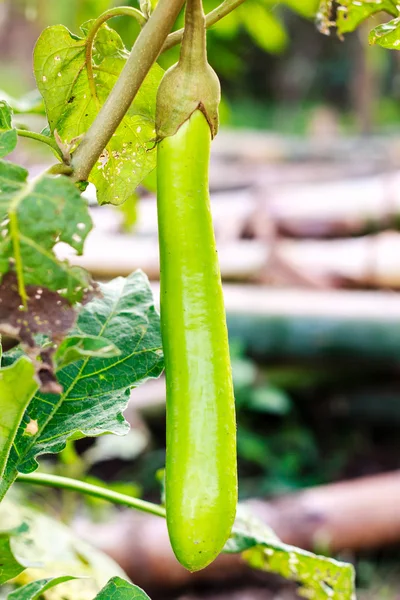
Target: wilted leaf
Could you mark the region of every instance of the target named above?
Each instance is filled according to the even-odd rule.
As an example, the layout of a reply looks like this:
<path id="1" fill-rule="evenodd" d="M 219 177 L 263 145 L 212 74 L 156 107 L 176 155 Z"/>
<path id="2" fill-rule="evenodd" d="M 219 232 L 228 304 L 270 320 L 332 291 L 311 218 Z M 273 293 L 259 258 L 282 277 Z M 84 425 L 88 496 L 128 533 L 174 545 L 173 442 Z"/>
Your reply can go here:
<path id="1" fill-rule="evenodd" d="M 110 558 L 77 537 L 70 528 L 44 514 L 34 509 L 18 505 L 6 499 L 0 504 L 0 530 L 10 529 L 12 555 L 19 565 L 7 579 L 18 576 L 16 585 L 25 586 L 38 580 L 58 578 L 67 574 L 76 579 L 60 584 L 46 593 L 46 600 L 92 600 L 113 575 L 124 576 L 122 569 Z M 0 541 L 0 555 L 3 560 L 4 555 L 2 550 Z M 16 594 L 15 600 L 21 598 Z"/>
<path id="2" fill-rule="evenodd" d="M 71 302 L 79 301 L 90 287 L 90 276 L 82 269 L 70 266 L 67 262 L 58 260 L 52 250 L 57 242 L 64 242 L 81 254 L 85 239 L 92 226 L 86 204 L 72 182 L 67 177 L 52 177 L 44 175 L 28 183 L 26 170 L 19 166 L 0 160 L 0 277 L 13 269 L 18 273 L 20 288 L 30 285 L 42 286 L 59 293 Z"/>
<path id="3" fill-rule="evenodd" d="M 118 278 L 100 287 L 103 296 L 93 300 L 81 309 L 74 334 L 96 336 L 111 340 L 118 345 L 120 355 L 113 358 L 101 358 L 87 357 L 60 370 L 56 375 L 64 390 L 60 395 L 36 394 L 30 404 L 10 454 L 3 480 L 0 484 L 0 498 L 4 495 L 19 471 L 26 473 L 34 471 L 37 467 L 36 457 L 42 454 L 62 451 L 69 436 L 95 436 L 108 432 L 122 435 L 130 429 L 122 414 L 128 402 L 130 390 L 149 378 L 159 377 L 163 367 L 159 321 L 147 278 L 143 273 L 137 272 L 127 278 Z M 37 433 L 33 436 L 23 436 L 24 429 L 29 421 L 37 422 Z"/>
<path id="4" fill-rule="evenodd" d="M 0 100 L 0 158 L 4 157 L 15 149 L 17 142 L 17 131 L 13 128 L 11 123 L 12 113 L 11 107 L 3 100 Z"/>
<path id="5" fill-rule="evenodd" d="M 86 65 L 86 39 L 74 36 L 64 27 L 60 25 L 47 28 L 38 39 L 34 54 L 34 69 L 38 87 L 44 98 L 51 130 L 57 132 L 64 144 L 69 146 L 90 127 L 109 94 L 125 64 L 128 54 L 118 34 L 104 24 L 96 36 L 93 54 L 93 88 L 90 87 Z M 130 108 L 91 173 L 89 180 L 96 186 L 99 203 L 120 204 L 132 196 L 136 187 L 155 166 L 156 158 L 154 139 L 156 93 L 163 73 L 161 67 L 154 65 L 144 82 Z M 91 25 L 89 21 L 83 29 L 85 36 Z M 49 57 L 49 47 L 52 51 Z"/>
<path id="6" fill-rule="evenodd" d="M 229 553 L 242 553 L 244 560 L 253 568 L 278 574 L 287 579 L 297 582 L 300 586 L 299 593 L 310 600 L 355 600 L 355 576 L 353 566 L 324 556 L 319 556 L 281 542 L 272 531 L 250 514 L 240 510 L 232 534 L 224 550 Z"/>

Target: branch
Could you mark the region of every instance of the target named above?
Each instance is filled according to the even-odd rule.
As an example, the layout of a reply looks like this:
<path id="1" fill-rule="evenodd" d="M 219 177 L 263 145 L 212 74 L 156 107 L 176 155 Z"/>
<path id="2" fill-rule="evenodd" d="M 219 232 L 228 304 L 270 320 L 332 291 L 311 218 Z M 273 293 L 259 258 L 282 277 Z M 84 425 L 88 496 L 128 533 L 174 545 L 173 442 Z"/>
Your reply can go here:
<path id="1" fill-rule="evenodd" d="M 147 21 L 146 17 L 138 10 L 132 7 L 126 6 L 128 7 L 118 7 L 107 10 L 95 20 L 88 34 L 86 41 L 86 66 L 90 90 L 93 98 L 98 102 L 93 73 L 92 57 L 94 40 L 101 26 L 108 20 L 114 17 L 123 16 L 129 16 L 135 18 L 142 29 Z"/>
<path id="2" fill-rule="evenodd" d="M 63 158 L 62 153 L 55 140 L 46 136 L 42 134 L 27 130 L 23 129 L 16 129 L 17 134 L 18 136 L 33 139 L 40 142 L 48 145 L 52 150 L 57 157 L 62 160 Z"/>
<path id="3" fill-rule="evenodd" d="M 37 473 L 19 474 L 17 480 L 20 483 L 26 483 L 34 485 L 38 485 L 77 492 L 101 499 L 115 504 L 122 505 L 151 514 L 165 518 L 165 509 L 161 506 L 136 498 L 78 480 L 49 474 Z"/>
<path id="4" fill-rule="evenodd" d="M 159 0 L 155 10 L 137 38 L 127 62 L 118 80 L 89 130 L 73 155 L 72 164 L 74 171 L 74 179 L 78 181 L 86 180 L 95 164 L 125 115 L 152 66 L 157 59 L 183 5 L 185 0 Z"/>
<path id="5" fill-rule="evenodd" d="M 206 27 L 209 28 L 225 17 L 239 6 L 244 3 L 245 0 L 224 0 L 218 7 L 206 15 Z M 184 29 L 183 28 L 170 34 L 167 39 L 164 45 L 162 50 L 163 52 L 177 45 L 182 41 Z"/>

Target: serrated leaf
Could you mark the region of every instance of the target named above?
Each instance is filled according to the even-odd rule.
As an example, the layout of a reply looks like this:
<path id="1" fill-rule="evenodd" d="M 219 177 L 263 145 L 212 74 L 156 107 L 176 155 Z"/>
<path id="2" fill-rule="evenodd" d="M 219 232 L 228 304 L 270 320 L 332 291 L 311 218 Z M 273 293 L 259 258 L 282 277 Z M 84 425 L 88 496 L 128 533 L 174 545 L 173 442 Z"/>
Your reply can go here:
<path id="1" fill-rule="evenodd" d="M 10 106 L 4 100 L 0 100 L 0 158 L 2 158 L 14 150 L 17 144 L 17 134 L 16 130 L 12 126 L 11 122 L 12 116 L 12 110 Z"/>
<path id="2" fill-rule="evenodd" d="M 297 582 L 300 586 L 299 592 L 301 596 L 313 600 L 356 600 L 355 591 L 355 575 L 353 566 L 324 556 L 319 556 L 281 542 L 272 531 L 261 522 L 250 514 L 239 510 L 239 517 L 236 521 L 231 537 L 223 551 L 230 553 L 242 553 L 243 558 L 252 568 L 277 574 L 287 579 Z"/>
<path id="3" fill-rule="evenodd" d="M 9 454 L 17 432 L 25 411 L 37 387 L 37 382 L 35 379 L 35 370 L 33 364 L 26 357 L 22 357 L 13 364 L 14 365 L 0 369 L 0 413 L 1 417 L 0 422 L 0 479 L 5 469 Z"/>
<path id="4" fill-rule="evenodd" d="M 45 175 L 30 182 L 27 181 L 28 172 L 21 167 L 8 162 L 0 161 L 0 276 L 6 274 L 14 265 L 19 277 L 19 285 L 39 285 L 60 293 L 71 302 L 79 301 L 89 287 L 90 278 L 83 269 L 70 266 L 67 262 L 58 260 L 52 250 L 57 242 L 64 242 L 81 254 L 85 239 L 92 226 L 87 206 L 72 182 L 67 177 L 53 177 Z"/>
<path id="5" fill-rule="evenodd" d="M 60 584 L 77 579 L 75 576 L 60 576 L 58 577 L 48 578 L 32 582 L 8 594 L 7 600 L 37 600 L 42 597 L 42 594 Z"/>
<path id="6" fill-rule="evenodd" d="M 130 389 L 137 386 L 148 378 L 158 377 L 162 371 L 163 360 L 159 321 L 148 280 L 142 272 L 137 272 L 127 278 L 118 278 L 100 287 L 103 297 L 94 299 L 81 310 L 77 322 L 75 334 L 103 337 L 115 341 L 121 354 L 113 358 L 96 358 L 90 357 L 69 365 L 58 372 L 58 379 L 65 391 L 60 395 L 36 394 L 29 405 L 11 451 L 3 481 L 0 484 L 0 498 L 4 495 L 19 471 L 26 473 L 34 471 L 37 467 L 36 457 L 42 454 L 59 452 L 63 449 L 68 438 L 72 436 L 96 436 L 107 432 L 122 435 L 128 431 L 129 427 L 122 414 L 128 402 Z M 23 434 L 26 424 L 32 420 L 37 422 L 37 433 L 30 437 Z"/>
<path id="7" fill-rule="evenodd" d="M 338 34 L 341 35 L 352 32 L 360 26 L 365 21 L 374 15 L 380 12 L 386 12 L 396 17 L 399 13 L 395 0 L 340 0 L 338 9 L 337 10 L 337 24 Z"/>
<path id="8" fill-rule="evenodd" d="M 397 18 L 387 23 L 378 26 L 371 31 L 369 38 L 369 43 L 373 45 L 378 45 L 383 47 L 387 49 L 396 50 L 400 50 L 400 18 Z"/>
<path id="9" fill-rule="evenodd" d="M 119 577 L 113 577 L 101 592 L 97 595 L 95 600 L 150 600 L 149 596 L 144 591 L 138 587 Z"/>
<path id="10" fill-rule="evenodd" d="M 89 335 L 74 335 L 64 339 L 58 347 L 54 359 L 58 369 L 64 368 L 69 364 L 88 357 L 97 358 L 112 358 L 120 355 L 120 350 L 111 342 L 102 337 L 97 337 Z"/>
<path id="11" fill-rule="evenodd" d="M 113 87 L 126 61 L 128 54 L 118 34 L 104 24 L 96 36 L 93 54 L 94 87 L 90 88 L 86 64 L 86 40 L 72 35 L 64 26 L 54 26 L 46 29 L 39 38 L 34 51 L 34 69 L 38 87 L 44 98 L 51 131 L 56 131 L 67 146 L 88 130 Z M 134 101 L 90 175 L 89 180 L 96 186 L 99 203 L 120 204 L 131 197 L 138 184 L 154 169 L 156 161 L 154 121 L 155 117 L 156 94 L 163 72 L 159 65 L 154 65 L 144 82 Z M 90 26 L 90 22 L 84 27 L 84 34 Z"/>
<path id="12" fill-rule="evenodd" d="M 16 558 L 12 550 L 10 542 L 10 533 L 0 533 L 0 585 L 3 584 L 17 576 L 25 570 L 25 568 Z"/>

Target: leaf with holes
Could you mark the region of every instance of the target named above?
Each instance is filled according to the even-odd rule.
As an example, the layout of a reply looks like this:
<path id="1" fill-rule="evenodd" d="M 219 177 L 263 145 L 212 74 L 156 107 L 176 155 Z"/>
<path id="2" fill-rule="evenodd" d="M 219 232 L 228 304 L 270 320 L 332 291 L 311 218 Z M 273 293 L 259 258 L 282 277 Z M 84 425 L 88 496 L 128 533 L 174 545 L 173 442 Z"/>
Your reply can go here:
<path id="1" fill-rule="evenodd" d="M 371 17 L 381 12 L 385 12 L 395 17 L 399 15 L 398 3 L 394 0 L 339 0 L 335 3 L 336 11 L 336 21 L 333 20 L 334 6 L 333 0 L 321 0 L 316 19 L 319 30 L 323 33 L 329 35 L 331 27 L 337 26 L 337 31 L 339 36 L 352 32 L 360 26 L 365 21 Z"/>
<path id="2" fill-rule="evenodd" d="M 93 51 L 93 78 L 89 79 L 86 63 L 86 38 L 79 38 L 73 35 L 62 25 L 47 28 L 40 37 L 34 50 L 34 69 L 38 87 L 43 96 L 51 131 L 56 131 L 68 148 L 87 131 L 107 98 L 127 60 L 128 54 L 118 34 L 105 24 L 100 28 L 95 39 Z M 155 139 L 155 117 L 156 95 L 163 71 L 158 65 L 154 65 L 144 82 L 130 108 L 88 178 L 96 186 L 99 203 L 120 204 L 131 197 L 139 183 L 154 169 L 156 162 Z M 90 21 L 82 29 L 85 37 L 91 25 Z"/>
<path id="3" fill-rule="evenodd" d="M 96 597 L 95 600 L 150 600 L 149 596 L 141 589 L 125 580 L 119 577 L 114 577 L 109 582 Z"/>
<path id="4" fill-rule="evenodd" d="M 338 9 L 337 10 L 337 26 L 338 34 L 341 35 L 352 32 L 360 26 L 366 20 L 380 12 L 385 12 L 395 16 L 396 16 L 400 13 L 395 0 L 364 0 L 361 2 L 358 0 L 340 0 Z"/>
<path id="5" fill-rule="evenodd" d="M 44 175 L 30 182 L 27 181 L 28 172 L 22 167 L 0 160 L 0 277 L 12 269 L 17 273 L 22 298 L 26 294 L 25 285 L 39 285 L 60 293 L 72 303 L 81 299 L 90 286 L 90 276 L 82 269 L 70 266 L 67 262 L 58 260 L 52 250 L 57 242 L 64 242 L 81 254 L 85 239 L 92 226 L 87 206 L 74 185 L 68 178 Z"/>
<path id="6" fill-rule="evenodd" d="M 281 542 L 273 532 L 257 519 L 243 510 L 238 510 L 238 516 L 231 537 L 223 550 L 227 553 L 242 553 L 243 558 L 252 568 L 277 574 L 287 579 L 295 581 L 300 585 L 299 594 L 311 600 L 356 600 L 355 591 L 355 575 L 353 566 L 324 556 L 319 556 Z"/>
<path id="7" fill-rule="evenodd" d="M 58 379 L 64 390 L 62 394 L 36 394 L 26 411 L 9 456 L 3 479 L 0 483 L 0 500 L 15 479 L 18 472 L 29 473 L 37 468 L 36 457 L 42 454 L 60 452 L 65 446 L 66 440 L 71 437 L 94 436 L 109 432 L 121 435 L 128 431 L 129 427 L 122 414 L 128 402 L 130 390 L 149 378 L 159 377 L 163 367 L 163 360 L 159 321 L 147 277 L 140 271 L 127 278 L 118 278 L 100 287 L 103 297 L 94 299 L 81 309 L 73 335 L 87 335 L 112 340 L 117 346 L 120 354 L 111 358 L 90 356 L 68 365 L 57 373 Z M 35 431 L 26 431 L 30 423 L 36 423 Z M 5 353 L 4 362 L 8 361 Z M 12 353 L 10 360 L 15 359 Z"/>
<path id="8" fill-rule="evenodd" d="M 11 122 L 12 114 L 12 109 L 4 100 L 0 100 L 0 158 L 4 157 L 15 149 L 17 142 L 17 134 L 16 130 L 12 126 Z"/>

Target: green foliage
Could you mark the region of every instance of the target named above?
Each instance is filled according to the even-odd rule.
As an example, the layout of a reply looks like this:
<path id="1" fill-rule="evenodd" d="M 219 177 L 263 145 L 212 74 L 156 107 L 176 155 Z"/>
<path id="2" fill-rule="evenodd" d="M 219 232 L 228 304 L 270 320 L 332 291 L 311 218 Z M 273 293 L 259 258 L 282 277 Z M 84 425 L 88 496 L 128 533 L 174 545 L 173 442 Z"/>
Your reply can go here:
<path id="1" fill-rule="evenodd" d="M 0 533 L 0 555 L 1 559 L 0 568 L 0 586 L 18 575 L 26 569 L 16 558 L 11 548 L 10 541 L 10 533 Z"/>
<path id="2" fill-rule="evenodd" d="M 113 577 L 110 581 L 100 593 L 96 596 L 96 600 L 150 600 L 148 595 L 141 589 L 118 577 Z"/>
<path id="3" fill-rule="evenodd" d="M 0 504 L 0 530 L 5 532 L 0 537 L 0 554 L 1 558 L 0 575 L 0 584 L 15 578 L 14 586 L 20 586 L 8 596 L 13 600 L 26 600 L 36 590 L 44 593 L 43 585 L 51 581 L 57 586 L 51 593 L 52 600 L 86 600 L 94 598 L 112 576 L 124 577 L 124 573 L 114 561 L 78 538 L 68 527 L 56 520 L 34 509 L 12 502 L 7 499 Z M 68 572 L 69 581 L 61 582 L 59 577 Z"/>
<path id="4" fill-rule="evenodd" d="M 300 586 L 299 592 L 301 596 L 313 600 L 355 600 L 355 575 L 352 565 L 340 562 L 330 558 L 316 555 L 282 543 L 269 528 L 243 511 L 240 511 L 232 535 L 225 548 L 225 552 L 232 553 L 242 553 L 245 561 L 253 568 L 278 574 L 290 580 L 297 582 Z"/>
<path id="5" fill-rule="evenodd" d="M 51 132 L 56 131 L 66 148 L 73 149 L 82 134 L 88 130 L 115 83 L 126 61 L 128 54 L 118 34 L 106 25 L 102 26 L 96 36 L 93 51 L 93 79 L 89 78 L 86 62 L 86 40 L 73 35 L 62 25 L 46 28 L 37 42 L 34 53 L 34 71 L 38 87 L 44 99 Z M 120 204 L 131 198 L 136 187 L 155 167 L 156 162 L 155 143 L 155 105 L 156 93 L 164 70 L 156 64 L 148 75 L 135 99 L 92 172 L 89 179 L 96 187 L 98 203 Z M 90 31 L 91 21 L 82 28 L 85 35 Z M 49 58 L 49 47 L 52 51 Z"/>
<path id="6" fill-rule="evenodd" d="M 12 113 L 11 107 L 4 101 L 0 101 L 0 158 L 2 158 L 8 154 L 13 151 L 16 146 L 17 142 L 17 131 L 13 128 L 11 123 Z"/>
<path id="7" fill-rule="evenodd" d="M 340 36 L 354 31 L 363 23 L 373 16 L 381 12 L 386 13 L 396 18 L 399 14 L 399 7 L 395 0 L 337 0 L 336 21 L 333 20 L 333 11 L 334 5 L 333 0 L 321 0 L 319 10 L 317 17 L 317 23 L 322 33 L 329 34 L 331 27 L 336 26 L 338 35 Z M 396 32 L 397 26 L 397 18 L 389 24 L 380 25 L 371 35 L 370 43 L 374 44 L 376 43 L 392 49 L 398 49 L 394 42 L 399 38 Z"/>
<path id="8" fill-rule="evenodd" d="M 54 245 L 58 242 L 66 242 L 81 255 L 86 237 L 91 228 L 91 222 L 86 205 L 82 201 L 78 191 L 71 181 L 64 177 L 58 178 L 44 175 L 30 182 L 27 181 L 28 173 L 23 167 L 0 160 L 0 220 L 2 232 L 0 239 L 0 276 L 6 274 L 13 265 L 18 275 L 21 297 L 27 285 L 35 285 L 44 286 L 51 290 L 58 291 L 72 302 L 80 300 L 89 286 L 90 277 L 81 268 L 71 267 L 65 262 L 58 260 L 53 251 Z"/>
<path id="9" fill-rule="evenodd" d="M 60 584 L 76 579 L 74 576 L 58 576 L 60 577 L 48 578 L 29 583 L 26 585 L 12 592 L 8 595 L 7 600 L 39 600 L 42 596 L 42 594 Z"/>
<path id="10" fill-rule="evenodd" d="M 87 356 L 82 360 L 64 367 L 58 373 L 58 379 L 64 390 L 61 395 L 36 393 L 28 407 L 11 449 L 3 478 L 0 482 L 0 499 L 4 495 L 20 471 L 26 473 L 34 471 L 37 467 L 36 457 L 42 454 L 60 452 L 65 446 L 66 440 L 72 436 L 96 436 L 108 432 L 121 435 L 127 432 L 128 425 L 122 415 L 128 401 L 130 389 L 150 378 L 159 376 L 163 367 L 163 360 L 159 327 L 159 318 L 155 309 L 147 278 L 140 271 L 125 279 L 120 278 L 101 286 L 102 297 L 94 299 L 81 310 L 74 334 L 114 339 L 120 354 L 111 358 Z M 35 431 L 30 435 L 26 435 L 26 427 L 30 422 L 35 422 Z"/>
<path id="11" fill-rule="evenodd" d="M 7 368 L 0 369 L 0 413 L 1 417 L 0 428 L 0 477 L 3 475 L 7 462 L 11 448 L 24 413 L 37 387 L 37 382 L 34 377 L 35 371 L 32 362 L 25 357 L 21 357 L 14 364 Z"/>

